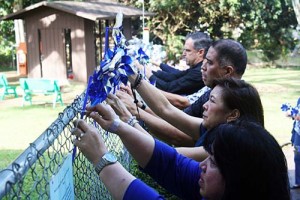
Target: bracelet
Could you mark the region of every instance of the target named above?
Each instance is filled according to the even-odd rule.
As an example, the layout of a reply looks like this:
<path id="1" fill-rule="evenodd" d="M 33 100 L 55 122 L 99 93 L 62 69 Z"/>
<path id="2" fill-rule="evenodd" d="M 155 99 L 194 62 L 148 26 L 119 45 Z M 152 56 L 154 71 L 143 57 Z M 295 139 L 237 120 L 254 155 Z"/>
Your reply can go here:
<path id="1" fill-rule="evenodd" d="M 135 80 L 133 85 L 132 86 L 133 89 L 136 89 L 140 86 L 142 79 L 143 78 L 141 73 L 138 73 L 138 74 Z"/>
<path id="2" fill-rule="evenodd" d="M 127 122 L 127 124 L 128 124 L 133 127 L 135 127 L 133 126 L 137 123 L 139 123 L 135 116 L 131 116 Z"/>
<path id="3" fill-rule="evenodd" d="M 144 110 L 145 110 L 147 106 L 146 105 L 143 101 L 141 101 L 142 105 L 140 108 Z"/>
<path id="4" fill-rule="evenodd" d="M 108 129 L 108 132 L 116 132 L 120 124 L 120 119 L 119 118 L 115 118 L 113 122 Z"/>

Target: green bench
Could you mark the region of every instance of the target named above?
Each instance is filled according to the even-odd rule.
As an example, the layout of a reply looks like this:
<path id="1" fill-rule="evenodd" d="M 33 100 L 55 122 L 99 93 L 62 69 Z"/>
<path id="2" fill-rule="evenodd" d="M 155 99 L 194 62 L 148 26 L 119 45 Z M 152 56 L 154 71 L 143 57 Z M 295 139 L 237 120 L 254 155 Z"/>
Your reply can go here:
<path id="1" fill-rule="evenodd" d="M 19 80 L 21 88 L 23 89 L 23 101 L 22 106 L 24 106 L 25 102 L 29 102 L 31 106 L 32 104 L 32 96 L 35 94 L 54 95 L 53 104 L 53 108 L 55 108 L 56 102 L 60 102 L 61 105 L 64 105 L 62 99 L 60 88 L 57 80 L 48 79 L 40 78 L 20 78 Z"/>
<path id="2" fill-rule="evenodd" d="M 0 93 L 0 100 L 3 100 L 6 94 L 7 95 L 14 95 L 14 97 L 18 97 L 18 95 L 16 91 L 16 86 L 10 86 L 8 82 L 5 74 L 0 74 L 0 88 L 2 91 Z"/>

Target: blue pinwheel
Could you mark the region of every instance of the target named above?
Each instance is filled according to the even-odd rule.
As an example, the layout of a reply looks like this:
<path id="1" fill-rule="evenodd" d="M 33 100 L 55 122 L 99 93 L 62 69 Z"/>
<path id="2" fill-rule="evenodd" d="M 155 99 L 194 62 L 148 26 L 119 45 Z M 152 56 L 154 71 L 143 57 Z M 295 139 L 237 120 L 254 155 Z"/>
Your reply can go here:
<path id="1" fill-rule="evenodd" d="M 115 45 L 113 51 L 109 49 L 107 44 L 108 38 L 108 33 L 111 28 L 106 28 L 106 32 L 105 36 L 106 44 L 104 59 L 100 64 L 100 65 L 89 78 L 82 110 L 84 111 L 88 100 L 92 106 L 103 102 L 107 97 L 110 92 L 115 93 L 116 90 L 121 83 L 126 85 L 128 80 L 128 75 L 133 74 L 134 72 L 132 66 L 133 60 L 127 53 L 126 44 L 126 40 L 121 30 L 122 28 L 122 21 L 123 17 L 122 13 L 118 13 L 116 17 L 116 22 L 112 30 L 112 35 Z"/>
<path id="2" fill-rule="evenodd" d="M 290 111 L 291 118 L 292 117 L 294 117 L 298 115 L 300 110 L 300 107 L 298 106 L 293 107 L 288 103 L 284 103 L 286 104 L 282 104 L 281 109 L 281 110 L 285 112 Z"/>
<path id="3" fill-rule="evenodd" d="M 86 106 L 88 102 L 93 106 L 104 101 L 107 97 L 110 92 L 115 93 L 118 86 L 122 83 L 126 85 L 128 80 L 128 75 L 133 74 L 134 72 L 132 67 L 133 59 L 127 55 L 126 43 L 126 39 L 121 30 L 123 17 L 122 13 L 118 13 L 116 17 L 116 22 L 112 30 L 112 36 L 114 40 L 115 45 L 113 51 L 108 48 L 108 33 L 111 28 L 107 27 L 105 35 L 105 52 L 104 59 L 89 78 L 85 95 L 82 107 L 81 116 L 81 120 L 83 117 L 85 112 Z M 73 161 L 74 163 L 76 152 L 76 148 L 74 145 L 73 152 Z"/>

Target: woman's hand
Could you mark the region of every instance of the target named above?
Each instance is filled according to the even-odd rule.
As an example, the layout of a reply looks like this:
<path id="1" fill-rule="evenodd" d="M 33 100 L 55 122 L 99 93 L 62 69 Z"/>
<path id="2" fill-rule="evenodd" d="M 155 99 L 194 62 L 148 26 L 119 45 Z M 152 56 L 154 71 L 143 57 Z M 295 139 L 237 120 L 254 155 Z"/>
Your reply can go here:
<path id="1" fill-rule="evenodd" d="M 107 99 L 106 100 L 106 101 L 113 109 L 119 116 L 122 121 L 127 122 L 132 116 L 132 114 L 128 110 L 125 105 L 116 95 L 110 94 L 109 94 Z M 130 97 L 127 93 L 123 92 L 122 93 L 126 94 Z"/>
<path id="2" fill-rule="evenodd" d="M 97 105 L 92 107 L 88 106 L 87 107 L 86 109 L 89 114 L 87 116 L 92 118 L 93 119 L 104 129 L 110 132 L 116 133 L 114 132 L 116 132 L 119 125 L 119 118 L 112 108 L 108 105 L 104 104 L 97 104 Z"/>
<path id="3" fill-rule="evenodd" d="M 143 72 L 143 75 L 145 72 L 145 75 L 148 79 L 153 75 L 152 70 L 149 66 L 145 66 L 141 65 L 138 61 L 135 61 L 134 64 L 137 69 L 141 72 Z"/>
<path id="4" fill-rule="evenodd" d="M 118 91 L 117 90 L 116 95 L 123 103 L 131 114 L 135 116 L 138 116 L 137 108 L 135 102 L 134 104 L 134 99 L 127 93 L 122 91 Z"/>
<path id="5" fill-rule="evenodd" d="M 131 88 L 130 88 L 129 84 L 127 85 L 120 85 L 120 91 L 124 92 L 131 96 L 133 98 L 134 98 L 132 92 Z"/>
<path id="6" fill-rule="evenodd" d="M 74 145 L 76 145 L 89 161 L 93 163 L 94 167 L 98 164 L 103 155 L 108 152 L 101 135 L 96 128 L 88 124 L 82 120 L 76 120 L 74 122 L 75 128 L 71 132 L 77 137 L 74 141 Z M 104 168 L 99 175 L 102 181 L 106 187 L 112 195 L 113 199 L 119 200 L 123 199 L 124 195 L 127 190 L 129 186 L 136 177 L 133 176 L 117 162 Z M 95 118 L 95 120 L 101 122 L 98 124 L 104 124 L 109 126 L 109 121 L 115 119 L 115 114 L 112 109 L 107 105 L 103 104 L 99 104 L 94 107 L 89 107 L 91 117 Z"/>
<path id="7" fill-rule="evenodd" d="M 89 161 L 95 165 L 99 162 L 100 158 L 107 152 L 107 149 L 101 136 L 97 129 L 83 120 L 75 120 L 74 122 L 75 128 L 71 131 L 74 136 L 75 134 L 76 138 L 74 141 L 74 145 L 76 145 Z"/>

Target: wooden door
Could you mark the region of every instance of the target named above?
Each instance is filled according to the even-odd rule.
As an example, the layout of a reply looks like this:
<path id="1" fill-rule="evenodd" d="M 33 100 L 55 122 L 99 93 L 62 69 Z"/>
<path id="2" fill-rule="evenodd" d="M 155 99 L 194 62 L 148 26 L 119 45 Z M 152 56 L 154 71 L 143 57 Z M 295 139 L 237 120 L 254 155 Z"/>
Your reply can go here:
<path id="1" fill-rule="evenodd" d="M 63 41 L 64 33 L 62 29 L 39 29 L 39 40 L 40 48 L 39 46 L 40 56 L 40 63 L 41 77 L 46 78 L 48 78 L 65 79 L 66 75 L 66 69 L 64 61 L 65 61 L 64 40 Z"/>

